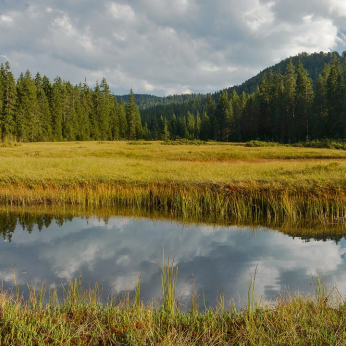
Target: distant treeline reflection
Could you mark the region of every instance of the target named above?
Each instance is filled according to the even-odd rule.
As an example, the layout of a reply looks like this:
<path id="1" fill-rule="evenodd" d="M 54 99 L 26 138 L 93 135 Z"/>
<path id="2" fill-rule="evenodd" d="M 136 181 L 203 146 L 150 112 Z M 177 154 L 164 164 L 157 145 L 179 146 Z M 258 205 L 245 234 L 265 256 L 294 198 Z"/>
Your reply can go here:
<path id="1" fill-rule="evenodd" d="M 185 217 L 182 215 L 175 215 L 169 212 L 165 213 L 161 211 L 149 211 L 134 209 L 118 209 L 112 208 L 92 209 L 67 207 L 63 208 L 12 207 L 0 208 L 0 229 L 1 235 L 5 241 L 11 242 L 14 232 L 19 228 L 31 234 L 36 228 L 40 231 L 50 227 L 54 223 L 62 227 L 65 223 L 70 222 L 76 217 L 84 219 L 95 218 L 99 219 L 107 224 L 111 217 L 120 217 L 147 218 L 155 220 L 170 221 L 172 222 L 177 221 L 186 224 L 208 224 L 216 226 L 228 226 L 251 227 L 255 233 L 259 227 L 269 228 L 293 237 L 298 237 L 306 241 L 313 239 L 322 241 L 333 240 L 337 242 L 346 236 L 346 223 L 343 219 L 336 222 L 326 219 L 322 220 L 318 217 L 314 220 L 309 220 L 301 218 L 293 222 L 289 219 L 285 220 L 270 220 L 266 219 L 246 220 L 242 220 L 219 218 L 214 215 L 210 215 L 203 217 Z"/>

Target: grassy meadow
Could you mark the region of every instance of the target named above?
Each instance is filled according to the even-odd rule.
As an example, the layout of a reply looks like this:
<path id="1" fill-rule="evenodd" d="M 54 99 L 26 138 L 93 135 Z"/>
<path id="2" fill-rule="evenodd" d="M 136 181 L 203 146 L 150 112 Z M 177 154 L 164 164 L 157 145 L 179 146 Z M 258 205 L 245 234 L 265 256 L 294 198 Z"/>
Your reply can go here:
<path id="1" fill-rule="evenodd" d="M 305 183 L 312 180 L 322 183 L 326 183 L 336 179 L 340 181 L 345 178 L 346 160 L 346 151 L 333 149 L 298 148 L 290 147 L 247 147 L 241 144 L 215 143 L 210 143 L 202 145 L 164 145 L 160 142 L 67 142 L 65 143 L 26 143 L 12 147 L 0 147 L 0 160 L 1 184 L 15 183 L 20 184 L 48 184 L 64 186 L 72 184 L 112 183 L 116 182 L 129 183 L 190 183 L 240 184 L 258 181 L 262 183 Z"/>
<path id="2" fill-rule="evenodd" d="M 65 203 L 86 206 L 119 206 L 158 210 L 186 215 L 217 214 L 223 217 L 234 217 L 239 219 L 258 218 L 275 219 L 285 217 L 295 219 L 301 216 L 315 218 L 322 215 L 333 216 L 343 216 L 346 204 L 346 151 L 333 149 L 282 147 L 250 147 L 240 144 L 218 143 L 211 142 L 201 145 L 164 145 L 160 142 L 67 142 L 65 143 L 25 143 L 18 145 L 8 145 L 0 147 L 0 203 L 4 205 L 60 204 Z"/>
<path id="3" fill-rule="evenodd" d="M 17 219 L 29 232 L 35 224 L 41 227 L 54 219 L 62 223 L 76 216 L 87 217 L 97 215 L 106 219 L 118 213 L 129 216 L 160 217 L 190 222 L 197 222 L 275 225 L 278 230 L 293 236 L 340 239 L 345 235 L 345 223 L 334 218 L 344 216 L 346 209 L 346 151 L 333 149 L 281 147 L 249 147 L 243 144 L 207 143 L 200 145 L 164 145 L 160 142 L 76 142 L 72 143 L 27 143 L 0 146 L 0 204 L 1 226 L 6 232 L 1 235 L 9 240 L 16 227 Z M 98 297 L 103 291 L 98 287 L 83 289 L 79 280 L 71 282 L 61 299 L 55 290 L 36 289 L 28 285 L 29 298 L 25 300 L 16 286 L 10 291 L 0 290 L 0 345 L 273 345 L 340 345 L 346 337 L 346 301 L 335 289 L 328 291 L 320 278 L 314 279 L 315 296 L 303 296 L 287 293 L 268 306 L 263 306 L 254 299 L 255 278 L 249 278 L 248 302 L 242 311 L 229 308 L 223 296 L 219 297 L 216 309 L 197 306 L 197 296 L 192 294 L 190 308 L 181 305 L 176 296 L 175 287 L 177 270 L 172 263 L 161 263 L 162 296 L 158 302 L 144 305 L 141 300 L 139 279 L 135 290 L 121 299 L 112 296 L 105 305 Z"/>

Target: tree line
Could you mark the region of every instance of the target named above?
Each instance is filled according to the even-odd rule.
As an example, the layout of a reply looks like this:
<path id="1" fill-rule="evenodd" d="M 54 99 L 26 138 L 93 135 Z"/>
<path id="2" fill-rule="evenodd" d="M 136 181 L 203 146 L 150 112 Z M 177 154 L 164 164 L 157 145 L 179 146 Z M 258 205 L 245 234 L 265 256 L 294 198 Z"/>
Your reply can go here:
<path id="1" fill-rule="evenodd" d="M 286 143 L 325 138 L 338 139 L 346 139 L 346 59 L 341 57 L 336 53 L 327 55 L 313 55 L 315 70 L 320 63 L 327 59 L 321 72 L 312 79 L 301 61 L 308 61 L 309 56 L 304 56 L 294 65 L 294 59 L 289 59 L 284 71 L 278 69 L 262 74 L 262 80 L 250 94 L 244 91 L 238 94 L 235 87 L 212 95 L 191 95 L 187 97 L 173 96 L 165 101 L 144 95 L 140 102 L 157 105 L 139 110 L 132 88 L 128 97 L 119 99 L 112 94 L 105 78 L 93 88 L 89 87 L 86 82 L 75 85 L 58 77 L 52 82 L 45 76 L 41 77 L 39 72 L 33 78 L 30 71 L 23 72 L 16 81 L 8 63 L 0 65 L 0 138 L 4 140 L 9 138 L 19 141 L 52 141 L 142 139 L 175 139 L 180 138 L 225 141 L 245 141 L 256 139 Z"/>
<path id="2" fill-rule="evenodd" d="M 342 60 L 338 54 L 334 53 L 331 57 L 330 62 L 326 64 L 314 83 L 300 60 L 296 66 L 289 60 L 284 73 L 270 71 L 263 75 L 261 82 L 252 93 L 242 92 L 239 96 L 235 89 L 229 94 L 228 90 L 224 90 L 215 101 L 215 95 L 209 94 L 205 102 L 196 101 L 193 106 L 192 102 L 176 105 L 187 111 L 179 112 L 179 108 L 170 107 L 176 111 L 170 114 L 161 107 L 161 117 L 153 116 L 148 109 L 144 111 L 144 121 L 148 122 L 152 138 L 181 138 L 226 141 L 244 141 L 256 139 L 286 143 L 325 138 L 346 139 L 346 59 Z"/>
<path id="3" fill-rule="evenodd" d="M 140 115 L 132 89 L 126 103 L 122 100 L 118 103 L 116 97 L 111 92 L 105 78 L 93 88 L 89 87 L 86 82 L 75 85 L 58 77 L 52 82 L 45 76 L 41 77 L 39 72 L 33 78 L 29 70 L 21 74 L 16 81 L 10 69 L 10 66 L 8 62 L 0 65 L 0 136 L 2 140 L 8 139 L 20 141 L 47 141 L 104 140 L 135 139 L 142 138 L 146 131 L 142 127 Z"/>

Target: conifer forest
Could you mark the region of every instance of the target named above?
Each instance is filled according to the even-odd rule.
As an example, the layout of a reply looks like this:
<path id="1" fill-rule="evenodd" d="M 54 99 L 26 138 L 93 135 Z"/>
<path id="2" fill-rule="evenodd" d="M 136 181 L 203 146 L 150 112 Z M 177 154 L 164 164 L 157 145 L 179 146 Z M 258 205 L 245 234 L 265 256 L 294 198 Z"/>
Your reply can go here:
<path id="1" fill-rule="evenodd" d="M 92 88 L 86 82 L 75 85 L 56 77 L 53 81 L 37 72 L 35 76 L 28 70 L 15 79 L 8 62 L 1 65 L 0 72 L 0 128 L 1 138 L 15 140 L 19 142 L 109 140 L 130 139 L 163 140 L 183 138 L 232 142 L 252 140 L 256 139 L 286 143 L 290 143 L 322 138 L 341 139 L 346 138 L 346 58 L 336 53 L 318 53 L 310 55 L 305 54 L 285 60 L 278 68 L 268 69 L 252 80 L 251 88 L 234 87 L 212 94 L 176 95 L 162 98 L 146 95 L 135 95 L 131 88 L 130 95 L 121 97 L 113 95 L 105 77 Z M 320 59 L 316 67 L 316 56 Z"/>

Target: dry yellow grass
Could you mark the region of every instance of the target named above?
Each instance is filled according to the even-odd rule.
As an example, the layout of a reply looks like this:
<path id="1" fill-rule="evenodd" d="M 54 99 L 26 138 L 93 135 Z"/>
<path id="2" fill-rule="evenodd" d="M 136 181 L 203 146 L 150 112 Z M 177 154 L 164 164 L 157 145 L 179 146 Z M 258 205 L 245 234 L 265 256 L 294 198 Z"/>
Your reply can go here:
<path id="1" fill-rule="evenodd" d="M 124 142 L 76 142 L 72 143 L 27 143 L 15 148 L 0 148 L 0 183 L 5 184 L 12 183 L 23 184 L 32 183 L 57 184 L 61 185 L 100 182 L 128 182 L 132 183 L 173 182 L 233 184 L 246 183 L 252 181 L 276 183 L 274 182 L 303 183 L 313 180 L 323 183 L 331 183 L 344 180 L 346 176 L 346 152 L 338 150 L 282 147 L 258 148 L 252 148 L 231 144 L 210 144 L 199 146 L 190 145 L 178 146 L 163 145 L 159 142 L 134 145 Z"/>
<path id="2" fill-rule="evenodd" d="M 282 147 L 249 148 L 239 144 L 211 143 L 199 146 L 193 145 L 163 145 L 159 142 L 136 143 L 118 142 L 77 142 L 73 143 L 28 143 L 12 148 L 0 147 L 0 202 L 4 204 L 49 204 L 64 203 L 86 205 L 114 205 L 179 212 L 183 215 L 194 214 L 216 213 L 222 217 L 235 217 L 240 218 L 259 217 L 274 218 L 288 216 L 294 219 L 301 216 L 315 217 L 325 213 L 338 216 L 345 214 L 346 200 L 346 152 L 341 150 Z"/>

